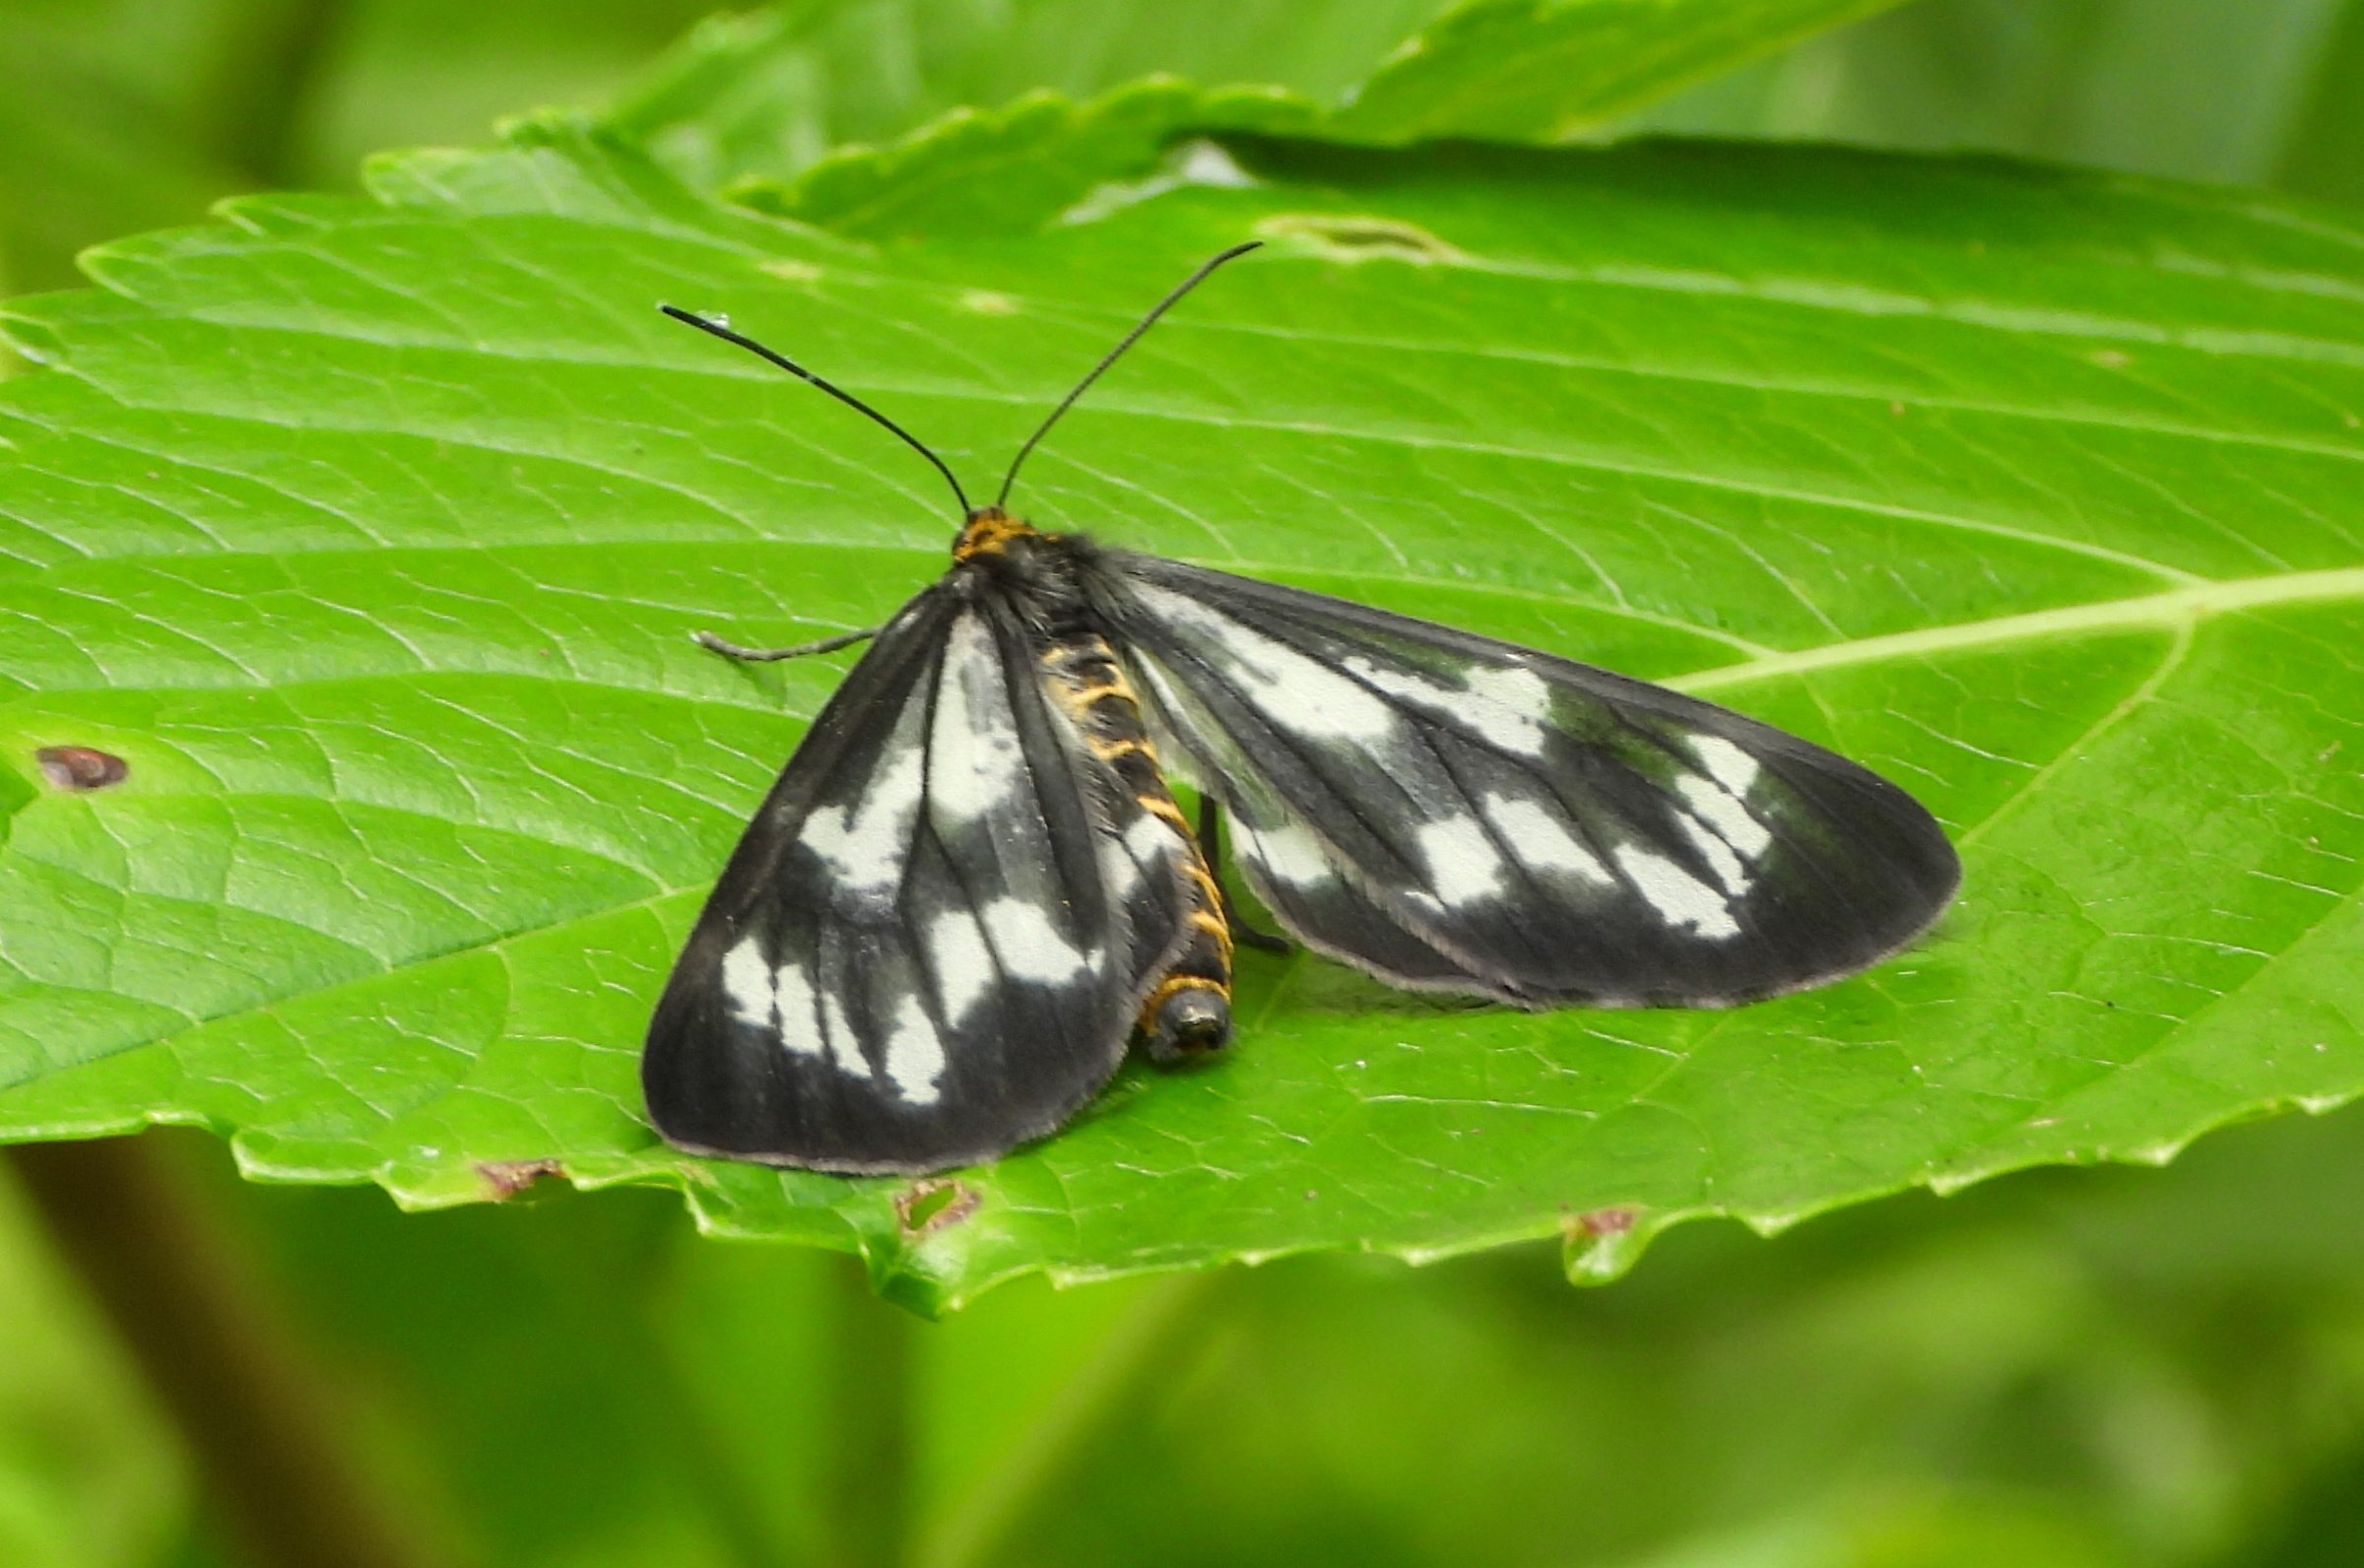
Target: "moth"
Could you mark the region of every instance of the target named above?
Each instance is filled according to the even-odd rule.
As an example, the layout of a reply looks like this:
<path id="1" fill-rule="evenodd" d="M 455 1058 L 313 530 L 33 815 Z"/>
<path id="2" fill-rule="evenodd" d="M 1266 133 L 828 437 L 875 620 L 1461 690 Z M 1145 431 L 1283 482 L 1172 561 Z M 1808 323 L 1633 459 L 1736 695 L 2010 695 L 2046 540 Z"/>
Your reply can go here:
<path id="1" fill-rule="evenodd" d="M 1707 702 L 1537 650 L 1322 595 L 1036 530 L 1004 508 L 1019 467 L 1051 427 L 1143 333 L 1244 243 L 1212 258 L 1160 300 L 1067 395 L 1018 452 L 992 504 L 974 507 L 944 460 L 880 412 L 724 323 L 665 305 L 667 313 L 800 376 L 889 429 L 940 470 L 962 513 L 949 571 L 881 626 L 770 651 L 696 636 L 733 659 L 781 659 L 871 643 L 798 747 L 725 866 L 655 1009 L 641 1066 L 647 1109 L 663 1137 L 687 1150 L 841 1173 L 920 1173 L 988 1159 L 1060 1128 L 1093 1097 L 1136 1040 L 1159 1064 L 1207 1056 L 1227 1044 L 1234 943 L 1270 940 L 1242 926 L 1217 869 L 1224 818 L 1244 882 L 1296 942 L 1395 985 L 1525 1007 L 1725 1007 L 1837 980 L 1893 953 L 1925 931 L 1956 890 L 1959 863 L 1943 831 L 1906 791 L 1827 750 Z M 1199 792 L 1197 823 L 1177 804 L 1169 774 Z"/>

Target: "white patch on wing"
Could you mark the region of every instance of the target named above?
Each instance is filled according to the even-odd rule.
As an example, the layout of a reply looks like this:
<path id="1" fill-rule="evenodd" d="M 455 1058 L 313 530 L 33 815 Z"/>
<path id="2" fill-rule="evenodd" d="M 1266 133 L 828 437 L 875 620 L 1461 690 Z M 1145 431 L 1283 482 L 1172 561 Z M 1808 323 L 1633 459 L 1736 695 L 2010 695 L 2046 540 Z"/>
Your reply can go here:
<path id="1" fill-rule="evenodd" d="M 1452 729 L 1476 737 L 1503 751 L 1529 756 L 1543 753 L 1545 721 L 1549 715 L 1549 686 L 1532 671 L 1514 666 L 1471 665 L 1462 671 L 1460 686 L 1448 686 L 1420 673 L 1384 666 L 1356 655 L 1343 660 L 1342 666 L 1369 685 L 1447 724 Z"/>
<path id="2" fill-rule="evenodd" d="M 821 992 L 821 1011 L 825 1025 L 826 1059 L 841 1073 L 868 1081 L 872 1076 L 839 996 L 833 989 Z"/>
<path id="3" fill-rule="evenodd" d="M 976 920 L 965 908 L 954 908 L 938 915 L 929 925 L 928 938 L 941 1007 L 948 1023 L 957 1028 L 989 992 L 997 975 L 993 955 Z"/>
<path id="4" fill-rule="evenodd" d="M 1693 735 L 1686 738 L 1689 748 L 1710 775 L 1736 797 L 1744 797 L 1760 773 L 1760 764 L 1743 750 L 1724 738 L 1710 735 Z"/>
<path id="5" fill-rule="evenodd" d="M 1499 897 L 1503 891 L 1505 864 L 1478 822 L 1468 816 L 1432 819 L 1420 824 L 1415 834 L 1436 896 L 1446 904 L 1458 906 Z"/>
<path id="6" fill-rule="evenodd" d="M 1729 787 L 1691 774 L 1677 780 L 1674 788 L 1688 807 L 1741 856 L 1753 861 L 1772 843 L 1772 832 Z"/>
<path id="7" fill-rule="evenodd" d="M 1170 590 L 1142 585 L 1138 591 L 1145 605 L 1170 623 L 1195 633 L 1192 650 L 1252 698 L 1257 708 L 1280 728 L 1315 739 L 1374 743 L 1394 738 L 1401 725 L 1389 705 L 1346 676 L 1265 634 Z"/>
<path id="8" fill-rule="evenodd" d="M 1464 725 L 1500 749 L 1528 756 L 1541 756 L 1551 708 L 1549 685 L 1531 670 L 1516 666 L 1474 665 L 1465 674 L 1466 694 L 1477 701 L 1463 701 L 1458 716 Z"/>
<path id="9" fill-rule="evenodd" d="M 1736 899 L 1744 895 L 1752 883 L 1747 868 L 1725 840 L 1689 814 L 1677 814 L 1676 820 L 1680 829 L 1708 863 L 1711 871 L 1727 891 Z"/>
<path id="10" fill-rule="evenodd" d="M 827 864 L 833 890 L 853 900 L 874 900 L 889 896 L 899 883 L 906 860 L 909 841 L 924 792 L 923 755 L 919 741 L 918 706 L 914 704 L 886 743 L 887 762 L 865 782 L 857 799 L 849 804 L 819 807 L 810 812 L 798 840 Z"/>
<path id="11" fill-rule="evenodd" d="M 1615 880 L 1608 868 L 1571 833 L 1556 815 L 1534 799 L 1494 795 L 1481 799 L 1481 809 L 1523 864 L 1541 871 L 1567 873 L 1590 883 L 1612 884 Z"/>
<path id="12" fill-rule="evenodd" d="M 1013 978 L 1049 983 L 1069 982 L 1087 970 L 1089 959 L 1059 932 L 1043 909 L 1022 899 L 1007 897 L 994 900 L 982 910 L 982 922 L 1004 972 Z"/>
<path id="13" fill-rule="evenodd" d="M 1344 657 L 1339 664 L 1365 684 L 1431 712 L 1450 712 L 1450 706 L 1462 693 L 1429 680 L 1423 675 L 1380 665 L 1362 655 Z"/>
<path id="14" fill-rule="evenodd" d="M 1618 866 L 1637 890 L 1670 926 L 1689 928 L 1702 939 L 1721 940 L 1737 936 L 1740 929 L 1725 898 L 1670 860 L 1634 845 L 1619 845 L 1612 852 Z"/>
<path id="15" fill-rule="evenodd" d="M 791 962 L 780 965 L 772 974 L 780 1042 L 783 1048 L 793 1053 L 818 1057 L 823 1054 L 823 1042 L 816 1008 L 816 996 L 804 964 Z"/>
<path id="16" fill-rule="evenodd" d="M 754 935 L 749 935 L 728 950 L 720 966 L 721 983 L 735 1018 L 761 1028 L 777 1030 L 778 1019 L 770 966 Z"/>
<path id="17" fill-rule="evenodd" d="M 1145 812 L 1128 824 L 1117 838 L 1103 840 L 1101 852 L 1104 879 L 1113 904 L 1126 906 L 1141 893 L 1154 872 L 1175 860 L 1181 843 L 1170 823 Z"/>
<path id="18" fill-rule="evenodd" d="M 1138 861 L 1145 865 L 1152 865 L 1171 857 L 1180 841 L 1172 825 L 1159 817 L 1145 812 L 1124 829 L 1123 838 L 1126 847 Z"/>
<path id="19" fill-rule="evenodd" d="M 1025 767 L 998 650 L 979 616 L 965 613 L 955 621 L 948 637 L 943 677 L 936 703 L 927 790 L 931 812 L 937 820 L 958 825 L 986 822 L 1019 797 L 1025 785 Z"/>
<path id="20" fill-rule="evenodd" d="M 1262 829 L 1235 816 L 1232 819 L 1240 853 L 1259 867 L 1269 882 L 1281 886 L 1309 890 L 1327 885 L 1336 879 L 1337 872 L 1319 841 L 1305 828 L 1291 821 Z"/>
<path id="21" fill-rule="evenodd" d="M 884 1055 L 886 1076 L 900 1098 L 918 1105 L 935 1104 L 939 1098 L 938 1083 L 947 1061 L 936 1027 L 916 996 L 905 995 L 886 1044 Z"/>
<path id="22" fill-rule="evenodd" d="M 1147 881 L 1141 865 L 1125 851 L 1120 841 L 1104 839 L 1099 843 L 1097 857 L 1100 864 L 1103 885 L 1112 903 L 1119 906 L 1129 905 L 1138 895 Z"/>

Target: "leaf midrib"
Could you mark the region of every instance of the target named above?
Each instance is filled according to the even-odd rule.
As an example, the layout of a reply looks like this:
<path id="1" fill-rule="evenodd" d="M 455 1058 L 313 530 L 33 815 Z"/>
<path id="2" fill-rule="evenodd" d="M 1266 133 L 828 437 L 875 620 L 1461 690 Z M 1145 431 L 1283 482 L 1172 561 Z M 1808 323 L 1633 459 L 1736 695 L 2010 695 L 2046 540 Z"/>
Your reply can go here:
<path id="1" fill-rule="evenodd" d="M 2173 630 L 2197 621 L 2266 606 L 2364 598 L 2364 566 L 2198 583 L 2147 596 L 2102 601 L 1826 644 L 1665 679 L 1664 684 L 1690 691 L 1702 691 L 1819 670 L 1961 649 L 2133 627 Z"/>

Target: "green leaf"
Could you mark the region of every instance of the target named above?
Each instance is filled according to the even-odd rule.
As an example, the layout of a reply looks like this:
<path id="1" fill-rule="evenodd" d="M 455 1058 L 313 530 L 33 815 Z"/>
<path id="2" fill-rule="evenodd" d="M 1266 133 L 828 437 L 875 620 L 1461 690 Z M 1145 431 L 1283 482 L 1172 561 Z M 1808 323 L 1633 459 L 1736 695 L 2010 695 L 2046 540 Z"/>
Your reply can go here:
<path id="1" fill-rule="evenodd" d="M 1451 136 L 1548 142 L 1566 140 L 1667 93 L 1830 26 L 1888 8 L 1895 0 L 1468 0 L 1391 57 L 1339 114 L 1335 130 L 1346 139 L 1389 142 Z"/>
<path id="2" fill-rule="evenodd" d="M 1206 131 L 1283 133 L 1313 129 L 1318 117 L 1304 100 L 1262 89 L 1210 92 L 1169 77 L 1133 83 L 1081 105 L 1049 94 L 1031 94 L 996 111 L 953 113 L 886 149 L 853 146 L 821 160 L 792 182 L 750 180 L 732 186 L 731 198 L 754 210 L 868 239 L 944 238 L 1014 233 L 1138 197 L 1144 187 L 1123 182 L 1151 169 L 1169 143 Z M 1184 150 L 1148 187 L 1233 177 L 1231 165 L 1201 141 Z"/>
<path id="3" fill-rule="evenodd" d="M 1082 174 L 1052 202 L 1005 214 L 1004 227 L 1035 222 L 1085 196 L 1094 180 L 1146 170 L 1164 143 L 1185 132 L 1300 127 L 1346 141 L 1387 144 L 1447 136 L 1561 141 L 1683 85 L 1896 0 L 1030 0 L 986 9 L 952 0 L 843 0 L 714 21 L 695 31 L 606 117 L 696 188 L 780 185 L 817 164 L 864 159 L 862 144 L 911 139 L 903 160 L 942 158 L 936 192 L 971 177 L 962 158 L 976 152 L 1000 177 L 1023 168 L 1037 189 L 1057 173 Z M 790 186 L 761 198 L 768 209 L 825 221 L 829 206 Z M 860 231 L 884 231 L 874 216 Z"/>
<path id="4" fill-rule="evenodd" d="M 418 1562 L 693 1567 L 824 1560 L 815 1533 L 831 1500 L 819 1495 L 812 1445 L 826 1328 L 812 1303 L 837 1260 L 790 1250 L 700 1246 L 665 1194 L 567 1195 L 545 1186 L 502 1207 L 409 1217 L 354 1192 L 245 1188 L 231 1212 L 270 1270 L 275 1295 L 324 1365 L 369 1369 L 366 1385 L 345 1389 L 351 1449 L 345 1460 L 366 1474 L 401 1477 Z M 699 1409 L 725 1401 L 699 1386 L 699 1359 L 735 1357 L 740 1399 L 759 1392 L 798 1402 L 770 1406 L 770 1432 Z M 751 1274 L 770 1288 L 769 1344 L 758 1345 L 706 1281 Z M 697 1333 L 659 1337 L 661 1323 L 693 1308 Z M 597 1443 L 551 1442 L 553 1430 L 600 1434 Z"/>
<path id="5" fill-rule="evenodd" d="M 136 1374 L 83 1293 L 49 1254 L 41 1225 L 5 1171 L 0 1169 L 0 1339 L 10 1350 L 0 1361 L 0 1560 L 27 1568 L 63 1568 L 158 1562 L 184 1499 L 185 1483 L 172 1435 L 151 1408 Z"/>
<path id="6" fill-rule="evenodd" d="M 81 247 L 121 233 L 194 218 L 213 200 L 245 184 L 240 175 L 193 144 L 161 93 L 129 79 L 134 61 L 95 59 L 88 39 L 23 12 L 0 16 L 0 58 L 8 78 L 0 95 L 0 293 L 57 287 L 76 281 L 71 258 Z M 152 35 L 144 40 L 150 68 L 161 51 Z"/>
<path id="7" fill-rule="evenodd" d="M 2364 116 L 2348 90 L 2364 60 L 2364 9 L 2350 0 L 2323 19 L 2321 38 L 2303 59 L 2304 75 L 2284 97 L 2283 135 L 2273 169 L 2274 183 L 2309 195 L 2355 204 L 2364 200 Z"/>
<path id="8" fill-rule="evenodd" d="M 1206 84 L 1261 84 L 1311 105 L 1337 102 L 1453 0 L 1020 0 L 1016 4 L 977 5 L 968 0 L 820 0 L 710 20 L 691 32 L 606 114 L 610 127 L 646 143 L 659 159 L 695 186 L 712 189 L 742 178 L 785 179 L 845 143 L 890 142 L 955 109 L 992 109 L 1040 92 L 1084 100 L 1148 77 L 1166 76 Z"/>
<path id="9" fill-rule="evenodd" d="M 358 1467 L 402 1481 L 411 1527 L 458 1562 L 746 1564 L 846 1560 L 825 1531 L 857 1434 L 828 1403 L 841 1376 L 908 1390 L 913 1452 L 901 1496 L 912 1564 L 1104 1565 L 1119 1540 L 1129 1568 L 1334 1562 L 1340 1540 L 1371 1542 L 1385 1563 L 1488 1568 L 1550 1560 L 1640 1568 L 1881 1568 L 2039 1563 L 2046 1535 L 2086 1542 L 2071 1564 L 2343 1562 L 2338 1551 L 2276 1555 L 2270 1544 L 2317 1512 L 2316 1541 L 2351 1539 L 2364 1422 L 2364 1244 L 2352 1195 L 2364 1186 L 2364 1109 L 2279 1119 L 2212 1136 L 2166 1170 L 2030 1171 L 1937 1203 L 1925 1195 L 1837 1213 L 1763 1246 L 1735 1226 L 1686 1226 L 1615 1291 L 1556 1289 L 1546 1249 L 1523 1246 L 1415 1272 L 1340 1255 L 1060 1292 L 1022 1280 L 941 1325 L 910 1324 L 901 1373 L 850 1354 L 838 1260 L 793 1248 L 695 1244 L 657 1192 L 571 1197 L 551 1182 L 506 1205 L 403 1217 L 370 1191 L 230 1185 L 225 1216 L 269 1266 L 283 1330 L 336 1368 Z M 601 1433 L 598 1443 L 551 1443 L 552 1429 Z"/>
<path id="10" fill-rule="evenodd" d="M 1081 1432 L 1059 1416 L 1111 1381 L 1106 1364 L 1079 1366 L 1031 1423 L 978 1411 L 966 1481 L 980 1488 L 1038 1465 L 1046 1438 L 1064 1462 L 1022 1498 L 972 1497 L 913 1555 L 923 1563 L 1092 1564 L 1118 1539 L 1141 1568 L 1335 1561 L 1343 1538 L 1393 1564 L 1503 1566 L 1543 1560 L 1633 1568 L 2121 1568 L 2139 1563 L 2332 1564 L 2350 1560 L 2364 1434 L 2364 1369 L 2338 1352 L 2364 1325 L 2364 1234 L 2352 1221 L 2364 1150 L 2355 1110 L 2233 1130 L 2195 1148 L 2169 1171 L 2032 1172 L 1939 1203 L 1925 1197 L 1852 1209 L 1763 1246 L 1732 1227 L 1698 1227 L 1672 1237 L 1615 1291 L 1553 1291 L 1543 1260 L 1525 1248 L 1408 1274 L 1331 1257 L 1161 1282 L 1134 1299 L 1188 1289 L 1185 1314 Z M 935 1375 L 982 1381 L 1021 1365 L 1012 1329 L 1122 1293 L 1013 1287 L 926 1334 Z M 2320 1516 L 2312 1554 L 2271 1550 L 2310 1506 Z M 999 1524 L 998 1550 L 963 1551 L 974 1522 Z M 1064 1335 L 1077 1361 L 1092 1339 L 1081 1324 Z M 960 1423 L 958 1408 L 937 1398 L 930 1417 Z"/>
<path id="11" fill-rule="evenodd" d="M 2355 49 L 2355 7 L 2318 0 L 2261 0 L 2231 8 L 2209 0 L 2074 0 L 2033 9 L 2005 0 L 1925 0 L 1851 27 L 1820 33 L 1782 54 L 1653 105 L 1632 121 L 1638 128 L 1693 134 L 1781 136 L 1930 150 L 1978 148 L 2167 176 L 2250 183 L 2276 182 L 2315 194 L 2340 195 L 2342 156 L 2357 123 L 2346 61 Z"/>
<path id="12" fill-rule="evenodd" d="M 2364 1085 L 2355 964 L 2364 824 L 2356 688 L 2364 556 L 2354 505 L 2364 237 L 2334 215 L 2267 200 L 1972 162 L 1694 144 L 1595 153 L 1246 148 L 1258 184 L 1178 187 L 1036 235 L 879 251 L 695 199 L 623 149 L 541 126 L 502 152 L 380 164 L 374 198 L 248 201 L 214 228 L 124 242 L 92 259 L 101 290 L 18 304 L 19 343 L 53 366 L 4 389 L 0 630 L 0 1130 L 34 1139 L 189 1121 L 225 1131 L 254 1176 L 380 1183 L 413 1206 L 492 1197 L 506 1161 L 558 1161 L 577 1183 L 678 1183 L 710 1229 L 863 1249 L 884 1287 L 933 1309 L 1027 1270 L 1075 1277 L 1344 1246 L 1424 1257 L 1561 1233 L 1579 1276 L 1610 1274 L 1668 1222 L 1717 1212 L 1772 1228 L 1835 1204 L 2054 1160 L 2164 1159 L 2200 1129 L 2286 1103 L 2332 1104 Z M 713 871 L 837 672 L 816 661 L 749 673 L 691 647 L 690 628 L 783 640 L 875 622 L 941 569 L 953 519 L 926 469 L 842 409 L 658 317 L 656 300 L 719 309 L 886 406 L 973 475 L 996 469 L 1045 406 L 1185 266 L 1247 232 L 1275 240 L 1154 333 L 1036 461 L 1021 499 L 1041 522 L 1435 617 L 1710 693 L 1861 758 L 1913 787 L 1957 833 L 1969 871 L 1961 905 L 1925 947 L 1856 982 L 1725 1014 L 1454 1012 L 1410 1001 L 1312 959 L 1246 964 L 1240 1049 L 1210 1073 L 1130 1072 L 1070 1131 L 962 1180 L 981 1202 L 927 1236 L 898 1227 L 899 1186 L 686 1158 L 640 1119 L 634 1058 L 649 1005 Z M 125 781 L 88 794 L 46 783 L 34 752 L 65 744 L 125 757 Z"/>

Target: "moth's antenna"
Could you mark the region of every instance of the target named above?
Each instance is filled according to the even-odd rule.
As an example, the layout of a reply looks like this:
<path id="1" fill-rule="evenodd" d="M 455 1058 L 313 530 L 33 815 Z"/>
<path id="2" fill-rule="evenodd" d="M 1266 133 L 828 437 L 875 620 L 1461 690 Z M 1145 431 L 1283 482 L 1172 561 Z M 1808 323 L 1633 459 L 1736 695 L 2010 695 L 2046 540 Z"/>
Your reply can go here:
<path id="1" fill-rule="evenodd" d="M 1012 462 L 994 502 L 997 509 L 1005 502 L 1021 464 L 1048 431 L 1101 374 L 1176 303 L 1220 266 L 1261 245 L 1264 241 L 1253 240 L 1230 247 L 1207 260 L 1156 304 L 1093 366 L 1030 435 Z"/>
<path id="2" fill-rule="evenodd" d="M 748 351 L 806 381 L 883 425 L 926 458 L 940 472 L 953 490 L 964 519 L 972 509 L 956 477 L 934 452 L 897 424 L 853 395 L 767 347 L 737 332 L 721 323 L 668 304 L 659 305 L 662 313 Z"/>

